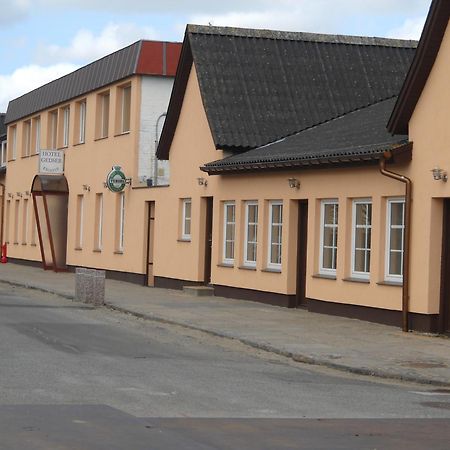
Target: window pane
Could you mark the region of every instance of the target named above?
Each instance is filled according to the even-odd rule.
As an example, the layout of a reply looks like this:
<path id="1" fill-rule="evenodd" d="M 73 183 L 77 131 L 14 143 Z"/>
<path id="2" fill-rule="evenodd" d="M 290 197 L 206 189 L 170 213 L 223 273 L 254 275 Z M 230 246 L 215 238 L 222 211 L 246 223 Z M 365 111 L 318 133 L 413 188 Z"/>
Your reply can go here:
<path id="1" fill-rule="evenodd" d="M 248 241 L 255 242 L 256 240 L 256 226 L 254 225 L 249 225 L 248 228 Z"/>
<path id="2" fill-rule="evenodd" d="M 229 259 L 233 259 L 234 257 L 234 242 L 230 241 L 227 241 L 225 247 L 225 258 Z"/>
<path id="3" fill-rule="evenodd" d="M 355 252 L 354 269 L 355 271 L 360 272 L 365 272 L 365 251 L 363 250 L 356 250 Z"/>
<path id="4" fill-rule="evenodd" d="M 273 211 L 272 216 L 272 223 L 281 223 L 282 218 L 281 205 L 273 205 L 272 210 Z"/>
<path id="5" fill-rule="evenodd" d="M 185 218 L 190 218 L 191 216 L 191 204 L 190 202 L 186 202 L 185 205 Z"/>
<path id="6" fill-rule="evenodd" d="M 256 260 L 256 245 L 252 243 L 248 243 L 247 246 L 247 260 L 255 262 Z"/>
<path id="7" fill-rule="evenodd" d="M 402 234 L 402 229 L 391 229 L 391 233 L 390 250 L 402 250 L 403 243 Z"/>
<path id="8" fill-rule="evenodd" d="M 355 233 L 355 248 L 365 248 L 366 242 L 366 229 L 364 228 L 356 228 Z"/>
<path id="9" fill-rule="evenodd" d="M 185 227 L 184 234 L 186 235 L 190 235 L 191 233 L 191 223 L 189 219 L 188 219 L 186 220 L 185 221 Z"/>
<path id="10" fill-rule="evenodd" d="M 391 225 L 403 225 L 403 215 L 404 203 L 391 202 Z"/>
<path id="11" fill-rule="evenodd" d="M 370 211 L 369 206 L 371 205 L 365 204 L 357 204 L 356 207 L 356 225 L 363 225 L 370 224 L 370 220 L 369 215 L 370 217 Z"/>
<path id="12" fill-rule="evenodd" d="M 329 204 L 325 204 L 324 207 L 324 223 L 327 224 L 334 224 L 334 206 L 336 205 Z"/>
<path id="13" fill-rule="evenodd" d="M 401 252 L 392 252 L 390 253 L 389 266 L 389 275 L 402 275 L 402 261 Z"/>
<path id="14" fill-rule="evenodd" d="M 334 243 L 333 238 L 333 237 L 335 233 L 335 229 L 330 227 L 325 227 L 324 230 L 324 239 L 323 237 L 324 244 L 322 245 L 327 246 L 333 246 Z"/>
<path id="15" fill-rule="evenodd" d="M 331 248 L 324 248 L 323 251 L 323 268 L 329 269 L 333 269 L 336 267 L 333 267 L 333 249 Z"/>
<path id="16" fill-rule="evenodd" d="M 249 223 L 256 223 L 257 221 L 257 206 L 255 205 L 249 205 L 248 208 L 248 219 Z"/>

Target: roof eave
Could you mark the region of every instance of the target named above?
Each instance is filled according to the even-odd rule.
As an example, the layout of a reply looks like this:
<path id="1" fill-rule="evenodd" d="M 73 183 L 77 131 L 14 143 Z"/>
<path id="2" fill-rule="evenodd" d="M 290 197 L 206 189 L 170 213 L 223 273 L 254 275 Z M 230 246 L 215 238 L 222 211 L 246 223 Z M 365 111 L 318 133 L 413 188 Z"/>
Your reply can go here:
<path id="1" fill-rule="evenodd" d="M 226 175 L 265 171 L 274 171 L 300 169 L 352 166 L 371 165 L 378 163 L 380 158 L 386 150 L 391 151 L 393 156 L 389 163 L 409 162 L 412 158 L 412 141 L 408 143 L 387 149 L 380 149 L 379 151 L 368 154 L 354 155 L 330 156 L 326 156 L 315 158 L 279 161 L 253 162 L 231 165 L 204 165 L 199 168 L 210 175 Z"/>
<path id="2" fill-rule="evenodd" d="M 168 160 L 170 149 L 175 133 L 180 115 L 183 102 L 189 77 L 193 62 L 192 53 L 189 40 L 188 28 L 187 26 L 185 33 L 179 62 L 176 73 L 173 87 L 167 111 L 167 115 L 160 138 L 157 149 L 157 158 L 161 160 Z"/>
<path id="3" fill-rule="evenodd" d="M 450 14 L 450 2 L 447 0 L 433 0 L 424 27 L 415 55 L 400 92 L 399 96 L 387 125 L 388 130 L 393 134 L 407 134 L 409 121 L 422 92 L 437 56 L 448 22 Z"/>

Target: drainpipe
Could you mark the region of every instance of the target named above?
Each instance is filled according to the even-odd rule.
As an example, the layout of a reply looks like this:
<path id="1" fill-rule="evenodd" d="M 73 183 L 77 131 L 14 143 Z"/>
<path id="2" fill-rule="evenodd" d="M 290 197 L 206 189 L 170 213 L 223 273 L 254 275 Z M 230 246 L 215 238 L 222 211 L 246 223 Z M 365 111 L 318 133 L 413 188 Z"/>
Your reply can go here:
<path id="1" fill-rule="evenodd" d="M 154 174 L 153 172 L 154 183 L 155 187 L 158 183 L 158 177 L 157 179 L 158 173 L 158 163 L 157 156 L 156 154 L 159 140 L 158 133 L 159 124 L 161 119 L 166 117 L 167 113 L 165 112 L 160 115 L 157 119 L 155 125 L 155 137 L 154 158 Z"/>
<path id="2" fill-rule="evenodd" d="M 401 182 L 405 183 L 405 216 L 403 248 L 404 250 L 402 272 L 403 270 L 402 302 L 402 332 L 409 332 L 409 318 L 408 314 L 409 310 L 409 277 L 410 255 L 410 239 L 411 217 L 412 186 L 412 182 L 408 177 L 389 171 L 385 169 L 386 161 L 392 158 L 392 152 L 388 151 L 384 152 L 380 160 L 380 171 L 383 175 L 394 179 Z"/>

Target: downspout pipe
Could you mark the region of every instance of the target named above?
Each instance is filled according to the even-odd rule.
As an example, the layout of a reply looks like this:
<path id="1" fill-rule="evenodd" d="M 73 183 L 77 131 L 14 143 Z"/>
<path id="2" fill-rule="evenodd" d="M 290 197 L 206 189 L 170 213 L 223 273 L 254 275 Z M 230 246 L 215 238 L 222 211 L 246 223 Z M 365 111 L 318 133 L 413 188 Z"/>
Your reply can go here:
<path id="1" fill-rule="evenodd" d="M 387 170 L 386 169 L 386 162 L 392 158 L 392 152 L 384 152 L 380 160 L 380 172 L 383 175 L 401 182 L 405 184 L 405 208 L 404 227 L 403 250 L 403 264 L 402 271 L 403 275 L 402 298 L 402 332 L 409 332 L 409 295 L 410 249 L 411 210 L 412 196 L 412 181 L 406 176 Z"/>

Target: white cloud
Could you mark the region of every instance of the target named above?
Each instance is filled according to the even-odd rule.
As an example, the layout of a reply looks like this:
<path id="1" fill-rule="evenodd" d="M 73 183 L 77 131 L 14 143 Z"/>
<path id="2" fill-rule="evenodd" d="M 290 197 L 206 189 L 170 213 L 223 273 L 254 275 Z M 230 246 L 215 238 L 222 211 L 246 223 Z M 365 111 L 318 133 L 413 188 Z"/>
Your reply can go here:
<path id="1" fill-rule="evenodd" d="M 75 70 L 77 66 L 70 64 L 57 64 L 51 66 L 45 67 L 34 65 L 25 66 L 17 69 L 11 74 L 0 75 L 0 111 L 5 112 L 9 101 L 18 97 L 38 87 Z"/>
<path id="2" fill-rule="evenodd" d="M 40 64 L 47 64 L 51 62 L 72 62 L 83 63 L 95 60 L 115 51 L 140 39 L 158 39 L 157 33 L 151 27 L 141 27 L 134 24 L 114 23 L 109 23 L 97 36 L 91 31 L 86 29 L 82 29 L 77 32 L 71 41 L 69 45 L 65 47 L 54 44 L 48 45 L 43 44 L 39 45 L 36 55 L 36 61 Z"/>
<path id="3" fill-rule="evenodd" d="M 29 12 L 31 5 L 31 0 L 8 0 L 6 1 L 2 1 L 1 3 L 0 24 L 3 26 L 10 24 L 25 17 Z"/>
<path id="4" fill-rule="evenodd" d="M 189 23 L 209 24 L 223 26 L 277 29 L 295 31 L 306 31 L 322 33 L 346 33 L 346 27 L 352 23 L 356 30 L 363 30 L 375 25 L 381 30 L 388 18 L 392 20 L 393 14 L 417 14 L 425 14 L 429 0 L 398 0 L 394 3 L 390 0 L 342 0 L 334 3 L 334 7 L 330 7 L 330 0 L 291 0 L 265 1 L 261 0 L 256 2 L 242 2 L 242 6 L 224 13 L 214 12 L 213 8 L 205 8 L 205 11 L 199 14 L 191 13 L 189 17 Z M 415 28 L 411 35 L 417 37 L 417 31 L 420 27 L 420 20 L 410 19 Z"/>
<path id="5" fill-rule="evenodd" d="M 403 39 L 413 39 L 417 40 L 420 38 L 425 21 L 426 17 L 417 17 L 419 18 L 410 19 L 410 18 L 406 19 L 402 25 L 388 32 L 388 37 Z"/>

